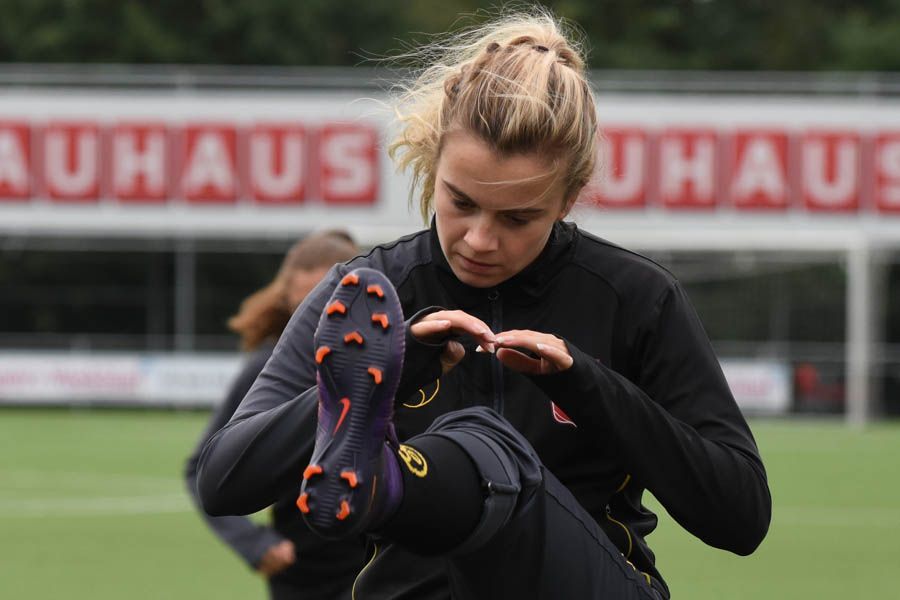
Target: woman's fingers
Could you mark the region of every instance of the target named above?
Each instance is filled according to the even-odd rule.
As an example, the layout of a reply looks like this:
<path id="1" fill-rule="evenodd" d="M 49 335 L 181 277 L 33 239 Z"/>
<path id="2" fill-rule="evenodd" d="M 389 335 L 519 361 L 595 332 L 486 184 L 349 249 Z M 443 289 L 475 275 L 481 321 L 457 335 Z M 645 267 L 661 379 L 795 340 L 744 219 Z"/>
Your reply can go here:
<path id="1" fill-rule="evenodd" d="M 472 337 L 482 346 L 493 352 L 494 334 L 483 321 L 463 311 L 453 310 L 455 311 L 438 311 L 427 315 L 415 323 L 410 328 L 410 333 L 418 339 L 428 341 L 445 337 L 450 334 L 455 335 L 467 334 Z"/>
<path id="2" fill-rule="evenodd" d="M 532 374 L 547 374 L 563 371 L 571 367 L 574 362 L 563 340 L 552 335 L 528 330 L 509 330 L 495 336 L 483 321 L 463 311 L 438 311 L 429 314 L 410 326 L 410 332 L 415 338 L 425 341 L 433 341 L 445 339 L 451 335 L 470 335 L 479 345 L 478 351 L 497 352 L 498 359 L 509 368 L 521 372 Z M 462 345 L 455 341 L 450 341 L 442 354 L 441 360 L 443 373 L 446 373 L 462 360 L 465 354 Z"/>
<path id="3" fill-rule="evenodd" d="M 574 360 L 569 353 L 564 341 L 552 335 L 524 330 L 502 332 L 496 339 L 496 344 L 498 348 L 497 357 L 507 366 L 515 370 L 533 374 L 547 374 L 566 370 L 572 366 Z M 533 356 L 529 356 L 522 351 L 530 352 Z"/>
<path id="4" fill-rule="evenodd" d="M 451 340 L 447 344 L 442 353 L 440 360 L 442 368 L 442 374 L 446 374 L 458 364 L 465 357 L 465 350 L 462 345 L 458 342 Z"/>
<path id="5" fill-rule="evenodd" d="M 562 349 L 554 345 L 550 345 L 539 343 L 537 346 L 537 352 L 544 360 L 548 361 L 554 366 L 556 371 L 563 371 L 573 366 L 574 360 L 567 350 Z"/>
<path id="6" fill-rule="evenodd" d="M 425 339 L 448 334 L 451 327 L 451 321 L 442 319 L 440 320 L 423 320 L 417 322 L 410 327 L 410 331 L 413 336 L 419 339 Z"/>
<path id="7" fill-rule="evenodd" d="M 508 348 L 501 348 L 496 353 L 497 359 L 507 367 L 515 371 L 528 374 L 536 374 L 540 373 L 540 360 L 532 358 L 516 350 Z"/>

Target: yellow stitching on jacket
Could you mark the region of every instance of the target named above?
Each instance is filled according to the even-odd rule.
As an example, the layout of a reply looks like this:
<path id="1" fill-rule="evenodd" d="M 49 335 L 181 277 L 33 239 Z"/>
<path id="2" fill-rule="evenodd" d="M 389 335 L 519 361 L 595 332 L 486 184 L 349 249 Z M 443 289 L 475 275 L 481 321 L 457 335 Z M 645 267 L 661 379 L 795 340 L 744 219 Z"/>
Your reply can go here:
<path id="1" fill-rule="evenodd" d="M 627 486 L 631 479 L 631 475 L 630 474 L 626 474 L 626 476 L 624 480 L 620 486 L 616 489 L 614 493 L 618 493 L 625 489 L 626 485 Z"/>
<path id="2" fill-rule="evenodd" d="M 421 396 L 420 402 L 417 404 L 411 404 L 403 403 L 403 406 L 409 408 L 419 408 L 423 407 L 429 403 L 435 398 L 438 393 L 440 389 L 440 379 L 436 380 L 436 385 L 435 390 L 431 396 L 426 400 L 425 393 L 422 389 L 418 390 Z"/>

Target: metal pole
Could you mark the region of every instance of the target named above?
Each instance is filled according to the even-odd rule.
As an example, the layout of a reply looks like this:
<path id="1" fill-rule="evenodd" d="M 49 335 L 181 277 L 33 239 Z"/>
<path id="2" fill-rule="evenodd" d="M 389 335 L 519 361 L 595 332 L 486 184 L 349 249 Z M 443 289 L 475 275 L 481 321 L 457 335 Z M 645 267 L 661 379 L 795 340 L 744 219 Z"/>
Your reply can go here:
<path id="1" fill-rule="evenodd" d="M 196 258 L 193 240 L 180 240 L 176 247 L 175 274 L 175 289 L 174 293 L 175 307 L 175 349 L 181 351 L 189 351 L 194 349 L 196 285 Z"/>
<path id="2" fill-rule="evenodd" d="M 874 295 L 871 267 L 871 250 L 865 239 L 861 239 L 849 247 L 847 259 L 847 335 L 846 358 L 846 420 L 849 425 L 858 428 L 865 426 L 870 417 L 870 401 L 871 397 L 870 382 L 873 337 L 873 313 L 871 301 Z"/>

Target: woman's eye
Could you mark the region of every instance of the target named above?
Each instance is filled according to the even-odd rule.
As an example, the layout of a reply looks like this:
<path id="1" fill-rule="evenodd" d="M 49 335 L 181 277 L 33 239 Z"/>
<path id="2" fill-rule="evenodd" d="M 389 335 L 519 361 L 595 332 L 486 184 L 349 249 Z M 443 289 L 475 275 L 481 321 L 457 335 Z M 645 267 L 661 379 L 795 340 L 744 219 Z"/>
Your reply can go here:
<path id="1" fill-rule="evenodd" d="M 467 200 L 462 199 L 458 198 L 454 198 L 453 203 L 456 208 L 460 210 L 467 210 L 471 209 L 474 205 L 473 203 Z"/>
<path id="2" fill-rule="evenodd" d="M 523 217 L 512 215 L 508 215 L 506 218 L 508 223 L 514 226 L 525 226 L 530 222 L 529 219 Z"/>

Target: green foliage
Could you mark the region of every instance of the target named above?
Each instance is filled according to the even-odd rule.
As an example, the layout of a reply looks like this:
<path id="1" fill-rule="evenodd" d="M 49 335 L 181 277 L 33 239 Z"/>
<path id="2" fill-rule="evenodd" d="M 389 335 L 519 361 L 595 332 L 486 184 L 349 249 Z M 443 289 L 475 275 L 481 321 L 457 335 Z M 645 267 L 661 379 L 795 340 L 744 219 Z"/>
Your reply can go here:
<path id="1" fill-rule="evenodd" d="M 122 0 L 0 0 L 0 62 L 92 62 L 297 65 L 355 65 L 366 56 L 384 56 L 420 34 L 439 33 L 471 20 L 457 17 L 497 6 L 495 2 L 448 0 L 438 3 L 406 0 L 201 0 L 197 2 Z M 862 4 L 843 0 L 795 0 L 790 2 L 701 0 L 556 0 L 545 3 L 559 14 L 581 25 L 592 48 L 591 66 L 599 68 L 654 69 L 898 70 L 900 63 L 896 40 L 900 39 L 900 0 L 873 0 Z"/>

